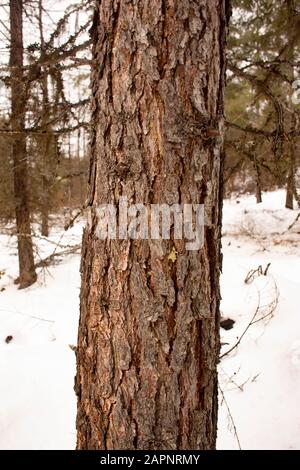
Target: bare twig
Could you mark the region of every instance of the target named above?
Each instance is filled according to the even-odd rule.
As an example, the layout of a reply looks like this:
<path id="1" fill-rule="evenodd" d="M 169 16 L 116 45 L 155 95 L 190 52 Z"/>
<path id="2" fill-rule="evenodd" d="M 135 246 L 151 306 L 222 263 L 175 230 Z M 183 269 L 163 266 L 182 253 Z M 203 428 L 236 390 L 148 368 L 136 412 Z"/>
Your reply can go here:
<path id="1" fill-rule="evenodd" d="M 257 294 L 259 294 L 259 298 L 257 307 L 250 321 L 245 329 L 234 345 L 224 353 L 222 355 L 221 353 L 220 359 L 221 359 L 232 352 L 234 350 L 238 347 L 242 340 L 245 335 L 253 323 L 258 313 L 260 306 L 260 293 Z"/>
<path id="2" fill-rule="evenodd" d="M 32 318 L 37 320 L 46 322 L 51 323 L 55 323 L 54 320 L 51 320 L 39 317 L 35 315 L 32 315 L 30 314 L 17 311 L 4 309 L 0 309 L 0 311 L 5 312 L 13 313 L 16 314 Z"/>
<path id="3" fill-rule="evenodd" d="M 266 319 L 272 319 L 273 314 L 277 307 L 279 298 L 279 292 L 276 283 L 272 277 L 274 284 L 275 294 L 273 300 L 269 304 L 265 305 L 261 305 L 261 297 L 260 292 L 257 288 L 258 295 L 258 299 L 257 306 L 254 313 L 246 327 L 234 345 L 225 352 L 221 354 L 220 359 L 224 358 L 225 356 L 229 354 L 238 347 L 244 337 L 251 326 Z M 269 265 L 263 273 L 262 269 L 260 265 L 260 275 L 264 275 L 264 272 L 267 272 Z M 262 311 L 262 313 L 259 317 L 259 315 Z M 253 272 L 257 272 L 257 270 Z"/>
<path id="4" fill-rule="evenodd" d="M 50 265 L 53 261 L 55 257 L 57 257 L 65 255 L 74 254 L 80 250 L 81 248 L 81 244 L 77 244 L 67 249 L 63 250 L 59 252 L 53 252 L 52 254 L 38 262 L 35 266 L 36 267 L 45 267 Z"/>
<path id="5" fill-rule="evenodd" d="M 291 230 L 295 225 L 299 219 L 300 217 L 300 212 L 299 212 L 296 217 L 294 221 L 288 226 L 287 231 Z"/>
<path id="6" fill-rule="evenodd" d="M 230 408 L 228 404 L 224 393 L 220 385 L 218 387 L 225 405 L 227 409 L 228 415 L 232 424 L 233 430 L 234 430 L 234 434 L 238 444 L 239 450 L 243 450 L 242 449 L 240 441 L 237 430 L 234 419 L 231 412 Z"/>
<path id="7" fill-rule="evenodd" d="M 69 248 L 73 248 L 73 245 L 67 244 L 63 245 L 65 244 L 60 243 L 61 240 L 64 234 L 65 233 L 63 233 L 58 242 L 57 242 L 46 237 L 35 233 L 30 234 L 20 233 L 19 234 L 18 232 L 13 234 L 17 236 L 18 237 L 30 237 L 46 241 L 46 242 L 55 246 L 59 248 L 65 248 L 63 249 Z"/>

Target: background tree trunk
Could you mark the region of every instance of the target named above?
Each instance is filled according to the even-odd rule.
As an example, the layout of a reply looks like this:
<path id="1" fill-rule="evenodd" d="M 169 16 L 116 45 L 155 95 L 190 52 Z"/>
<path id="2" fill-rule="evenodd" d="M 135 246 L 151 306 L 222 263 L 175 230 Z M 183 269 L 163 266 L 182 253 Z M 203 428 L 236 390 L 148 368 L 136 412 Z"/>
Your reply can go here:
<path id="1" fill-rule="evenodd" d="M 56 154 L 56 141 L 51 123 L 51 109 L 49 97 L 48 80 L 47 71 L 45 67 L 41 67 L 42 75 L 41 81 L 42 99 L 41 129 L 46 133 L 40 139 L 40 147 L 42 159 L 42 180 L 40 202 L 41 200 L 41 234 L 47 238 L 49 234 L 49 213 L 51 206 L 51 187 L 53 186 L 54 178 L 54 173 Z M 46 53 L 45 48 L 44 33 L 43 18 L 43 4 L 42 0 L 39 0 L 38 7 L 38 17 L 41 51 L 41 58 L 44 58 Z"/>
<path id="2" fill-rule="evenodd" d="M 93 103 L 93 129 L 89 186 L 90 221 L 84 232 L 82 255 L 81 313 L 78 337 L 76 391 L 78 396 L 77 449 L 214 449 L 216 440 L 217 420 L 217 366 L 219 354 L 219 292 L 221 203 L 220 178 L 222 163 L 223 127 L 224 55 L 226 32 L 225 0 L 179 1 L 138 0 L 133 2 L 103 0 L 97 2 L 92 33 L 94 38 Z M 149 240 L 99 241 L 95 232 L 97 221 L 95 209 L 101 203 L 118 203 L 120 196 L 127 196 L 130 203 L 158 204 L 163 203 L 204 203 L 206 222 L 204 247 L 198 251 L 186 251 L 184 241 L 176 240 L 154 241 Z M 177 255 L 170 260 L 171 251 Z"/>
<path id="3" fill-rule="evenodd" d="M 254 162 L 255 180 L 255 190 L 256 202 L 261 204 L 262 200 L 261 179 L 261 173 L 258 160 L 257 158 L 256 149 L 254 151 L 254 159 L 253 164 Z"/>
<path id="4" fill-rule="evenodd" d="M 294 198 L 295 176 L 295 144 L 293 136 L 290 143 L 289 144 L 289 150 L 288 171 L 287 181 L 286 194 L 286 198 L 285 207 L 289 209 L 293 209 Z"/>
<path id="5" fill-rule="evenodd" d="M 35 282 L 37 277 L 35 273 L 32 241 L 31 237 L 30 216 L 28 194 L 28 184 L 26 142 L 24 131 L 25 125 L 25 106 L 26 102 L 23 79 L 23 33 L 22 22 L 23 4 L 22 0 L 10 0 L 10 14 L 11 48 L 10 56 L 11 76 L 11 128 L 13 135 L 12 153 L 13 157 L 14 187 L 16 219 L 18 238 L 19 274 L 19 284 L 20 288 L 24 288 Z"/>
<path id="6" fill-rule="evenodd" d="M 286 198 L 285 207 L 289 209 L 293 209 L 294 196 L 295 178 L 295 138 L 291 136 L 289 144 L 288 167 L 287 175 L 286 192 Z M 293 46 L 290 48 L 287 59 L 293 64 L 295 58 L 293 36 L 295 28 L 295 13 L 296 9 L 294 0 L 287 0 L 286 5 L 288 17 L 289 26 L 288 37 L 292 45 Z M 291 131 L 296 131 L 296 114 L 295 110 L 292 104 L 291 115 Z M 295 76 L 294 71 L 294 67 L 295 66 L 291 65 L 291 74 L 293 78 Z"/>
<path id="7" fill-rule="evenodd" d="M 42 73 L 43 75 L 41 80 L 42 96 L 42 111 L 41 124 L 43 129 L 46 133 L 45 137 L 42 139 L 41 148 L 41 152 L 43 156 L 42 169 L 41 213 L 41 234 L 47 238 L 49 234 L 49 209 L 50 199 L 49 195 L 50 171 L 50 166 L 48 160 L 50 157 L 50 147 L 51 137 L 49 133 L 50 129 L 46 122 L 50 119 L 49 112 L 50 111 L 49 104 L 48 79 L 45 68 L 42 67 Z M 41 49 L 41 57 L 43 58 L 45 51 L 43 24 L 43 7 L 42 0 L 39 0 L 38 5 L 38 18 Z"/>

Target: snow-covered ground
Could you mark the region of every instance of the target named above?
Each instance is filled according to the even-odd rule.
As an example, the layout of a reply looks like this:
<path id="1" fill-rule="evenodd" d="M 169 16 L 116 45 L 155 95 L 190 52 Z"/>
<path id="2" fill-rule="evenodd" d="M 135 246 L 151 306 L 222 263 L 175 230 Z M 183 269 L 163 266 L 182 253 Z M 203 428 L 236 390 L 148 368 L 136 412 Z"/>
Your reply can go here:
<path id="1" fill-rule="evenodd" d="M 300 449 L 300 408 L 298 404 L 300 393 L 300 318 L 299 303 L 300 281 L 300 220 L 289 229 L 299 212 L 284 209 L 284 191 L 264 193 L 264 202 L 258 206 L 251 196 L 224 201 L 223 234 L 222 315 L 235 320 L 234 328 L 227 331 L 222 329 L 223 357 L 220 362 L 220 401 L 218 449 L 238 448 L 238 439 L 243 449 Z M 75 429 L 76 402 L 73 386 L 75 371 L 75 356 L 72 346 L 76 344 L 80 284 L 79 267 L 80 257 L 79 253 L 61 257 L 56 265 L 40 269 L 38 283 L 20 292 L 13 281 L 17 276 L 16 238 L 2 233 L 0 242 L 0 449 L 74 449 L 76 436 Z M 35 239 L 39 254 L 42 258 L 69 245 L 80 244 L 83 223 L 79 222 L 66 233 L 58 223 L 52 230 L 50 239 L 60 243 L 60 248 L 44 240 Z M 246 330 L 241 342 L 230 354 L 226 354 Z M 260 265 L 261 269 L 245 280 L 249 272 L 257 270 Z M 266 275 L 262 274 L 270 262 Z"/>
<path id="2" fill-rule="evenodd" d="M 221 330 L 222 342 L 230 344 L 222 346 L 222 353 L 226 353 L 236 342 L 251 321 L 257 309 L 256 321 L 271 312 L 278 296 L 278 305 L 272 315 L 251 325 L 238 347 L 230 354 L 221 359 L 219 368 L 220 386 L 220 400 L 218 448 L 223 449 L 239 448 L 234 429 L 235 427 L 242 449 L 300 449 L 300 300 L 300 220 L 288 230 L 295 220 L 299 211 L 284 210 L 285 195 L 283 191 L 264 194 L 264 203 L 256 205 L 254 197 L 242 197 L 237 205 L 236 200 L 225 201 L 223 223 L 223 245 L 224 261 L 221 285 L 222 297 L 221 309 L 223 316 L 236 320 L 234 327 L 228 331 Z M 271 263 L 266 276 L 256 276 L 252 281 L 244 282 L 249 271 L 257 269 L 261 265 L 264 271 L 269 263 Z M 227 403 L 232 417 L 231 419 L 226 404 Z M 225 403 L 222 397 L 222 392 L 225 397 Z"/>
<path id="3" fill-rule="evenodd" d="M 79 297 L 80 279 L 79 270 L 80 254 L 64 256 L 61 263 L 39 270 L 38 282 L 27 289 L 18 290 L 13 281 L 17 276 L 18 269 L 15 237 L 0 236 L 0 270 L 5 272 L 0 281 L 0 449 L 71 449 L 75 447 L 76 437 L 75 427 L 76 399 L 73 389 L 75 372 L 75 352 L 68 346 L 76 344 L 79 307 Z M 81 240 L 82 224 L 78 224 L 62 237 L 63 228 L 53 231 L 50 238 L 57 241 L 62 245 L 75 245 Z M 41 240 L 35 240 L 38 246 L 39 255 L 43 258 L 53 253 L 56 246 Z M 9 343 L 5 343 L 8 336 L 14 337 Z M 57 248 L 58 252 L 65 248 Z"/>

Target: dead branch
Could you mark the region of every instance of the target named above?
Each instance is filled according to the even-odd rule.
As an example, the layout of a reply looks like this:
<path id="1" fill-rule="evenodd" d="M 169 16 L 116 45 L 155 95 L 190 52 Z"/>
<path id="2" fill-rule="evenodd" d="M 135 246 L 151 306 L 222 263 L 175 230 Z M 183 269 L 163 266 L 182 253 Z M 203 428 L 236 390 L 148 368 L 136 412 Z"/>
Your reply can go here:
<path id="1" fill-rule="evenodd" d="M 81 244 L 77 244 L 67 249 L 57 252 L 56 251 L 47 257 L 41 260 L 37 263 L 35 264 L 35 268 L 46 267 L 52 264 L 55 258 L 66 255 L 78 253 L 81 248 Z"/>

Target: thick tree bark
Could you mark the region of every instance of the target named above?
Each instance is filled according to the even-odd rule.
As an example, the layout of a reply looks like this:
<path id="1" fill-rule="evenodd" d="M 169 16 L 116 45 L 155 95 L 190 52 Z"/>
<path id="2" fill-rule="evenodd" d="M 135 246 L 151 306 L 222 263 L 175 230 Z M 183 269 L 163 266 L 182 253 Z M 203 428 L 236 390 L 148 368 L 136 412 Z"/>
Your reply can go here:
<path id="1" fill-rule="evenodd" d="M 26 143 L 24 131 L 25 117 L 25 96 L 23 80 L 23 33 L 22 20 L 23 4 L 22 0 L 10 0 L 10 17 L 11 39 L 10 65 L 11 67 L 11 128 L 14 133 L 14 138 L 12 146 L 13 163 L 16 222 L 18 237 L 19 273 L 19 284 L 20 288 L 24 288 L 35 282 L 37 277 L 35 272 L 33 250 L 31 234 L 29 205 L 28 194 L 28 177 L 27 166 Z"/>
<path id="2" fill-rule="evenodd" d="M 90 208 L 90 221 L 84 231 L 82 258 L 81 312 L 78 338 L 76 392 L 78 396 L 77 449 L 214 449 L 216 440 L 217 420 L 217 366 L 219 354 L 219 298 L 221 191 L 220 177 L 222 164 L 223 128 L 224 55 L 226 33 L 226 9 L 224 0 L 138 0 L 134 2 L 104 0 L 98 1 L 92 32 L 94 39 L 93 104 L 93 129 L 88 203 Z M 120 196 L 127 196 L 129 202 L 146 204 L 204 203 L 206 221 L 204 247 L 198 251 L 187 251 L 183 240 L 113 240 L 100 241 L 96 235 L 97 216 L 96 207 L 102 203 L 118 204 Z M 169 259 L 171 251 L 177 255 Z"/>

